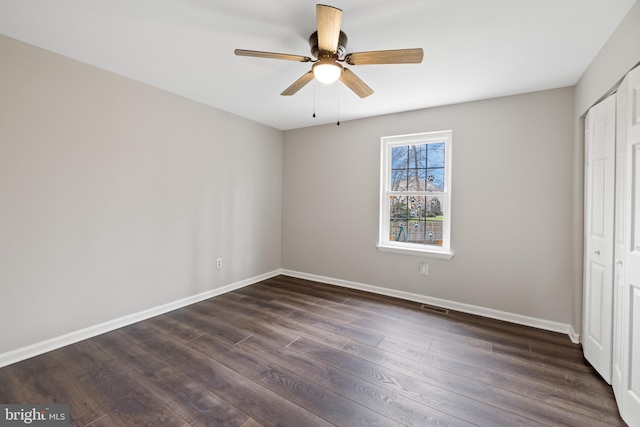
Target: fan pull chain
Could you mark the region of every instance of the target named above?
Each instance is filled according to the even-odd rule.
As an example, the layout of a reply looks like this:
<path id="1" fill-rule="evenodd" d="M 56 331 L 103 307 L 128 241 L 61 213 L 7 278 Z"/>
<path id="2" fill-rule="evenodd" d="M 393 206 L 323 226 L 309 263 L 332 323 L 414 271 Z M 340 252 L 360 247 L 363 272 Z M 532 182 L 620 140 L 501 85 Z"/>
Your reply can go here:
<path id="1" fill-rule="evenodd" d="M 316 118 L 316 85 L 314 81 L 314 87 L 313 104 L 313 113 L 312 117 L 315 118 Z"/>
<path id="2" fill-rule="evenodd" d="M 338 117 L 337 126 L 340 126 L 340 95 L 338 92 Z"/>

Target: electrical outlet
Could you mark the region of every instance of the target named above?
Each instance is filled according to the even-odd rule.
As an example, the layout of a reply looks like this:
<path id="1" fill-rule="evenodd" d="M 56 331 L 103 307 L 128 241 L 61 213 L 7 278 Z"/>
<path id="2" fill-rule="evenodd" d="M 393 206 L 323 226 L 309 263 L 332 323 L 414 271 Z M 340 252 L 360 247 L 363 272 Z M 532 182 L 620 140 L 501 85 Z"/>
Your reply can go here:
<path id="1" fill-rule="evenodd" d="M 216 262 L 217 269 L 222 268 L 222 258 L 218 258 Z"/>
<path id="2" fill-rule="evenodd" d="M 420 275 L 427 276 L 428 274 L 428 264 L 424 262 L 421 262 L 419 265 L 419 271 Z"/>

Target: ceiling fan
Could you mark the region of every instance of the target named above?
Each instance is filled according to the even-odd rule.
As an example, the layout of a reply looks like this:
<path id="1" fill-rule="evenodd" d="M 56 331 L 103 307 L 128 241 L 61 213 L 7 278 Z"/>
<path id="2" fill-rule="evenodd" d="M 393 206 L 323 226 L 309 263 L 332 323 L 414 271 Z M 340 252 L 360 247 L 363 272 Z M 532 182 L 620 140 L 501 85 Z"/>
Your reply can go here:
<path id="1" fill-rule="evenodd" d="M 244 56 L 305 62 L 313 62 L 312 68 L 280 94 L 284 96 L 293 95 L 308 83 L 315 78 L 320 82 L 328 84 L 340 80 L 361 98 L 371 95 L 374 91 L 368 86 L 348 68 L 342 66 L 341 62 L 351 65 L 380 64 L 398 64 L 421 63 L 423 58 L 423 52 L 421 48 L 346 53 L 347 35 L 341 31 L 342 10 L 331 6 L 319 4 L 316 6 L 317 24 L 317 31 L 311 34 L 309 41 L 314 59 L 307 56 L 237 49 L 233 52 L 239 56 Z"/>

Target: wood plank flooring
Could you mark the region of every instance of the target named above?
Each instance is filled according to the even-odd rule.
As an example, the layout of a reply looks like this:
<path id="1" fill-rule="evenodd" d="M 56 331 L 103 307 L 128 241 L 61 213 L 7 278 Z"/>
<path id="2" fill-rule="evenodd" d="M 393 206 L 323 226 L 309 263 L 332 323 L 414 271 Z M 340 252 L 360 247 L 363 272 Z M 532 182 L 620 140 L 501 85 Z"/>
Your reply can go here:
<path id="1" fill-rule="evenodd" d="M 610 388 L 583 359 L 580 346 L 571 344 L 567 336 L 460 313 L 439 313 L 422 308 L 419 304 L 284 276 L 278 277 L 0 369 L 0 403 L 70 403 L 72 426 L 110 426 L 378 426 L 623 426 Z"/>

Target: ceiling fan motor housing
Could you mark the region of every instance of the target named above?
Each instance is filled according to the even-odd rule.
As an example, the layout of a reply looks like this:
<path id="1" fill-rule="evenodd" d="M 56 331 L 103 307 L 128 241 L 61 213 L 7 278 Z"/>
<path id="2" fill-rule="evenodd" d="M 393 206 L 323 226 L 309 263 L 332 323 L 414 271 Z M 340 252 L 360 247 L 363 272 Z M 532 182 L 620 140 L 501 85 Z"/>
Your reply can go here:
<path id="1" fill-rule="evenodd" d="M 309 43 L 311 48 L 311 53 L 315 58 L 320 59 L 321 56 L 327 56 L 322 54 L 322 53 L 318 47 L 318 35 L 317 31 L 310 35 L 309 39 Z M 342 58 L 346 52 L 346 47 L 348 40 L 347 36 L 344 32 L 340 31 L 339 39 L 338 44 L 337 50 L 335 54 L 338 58 Z M 327 52 L 332 55 L 333 55 L 333 52 Z"/>

